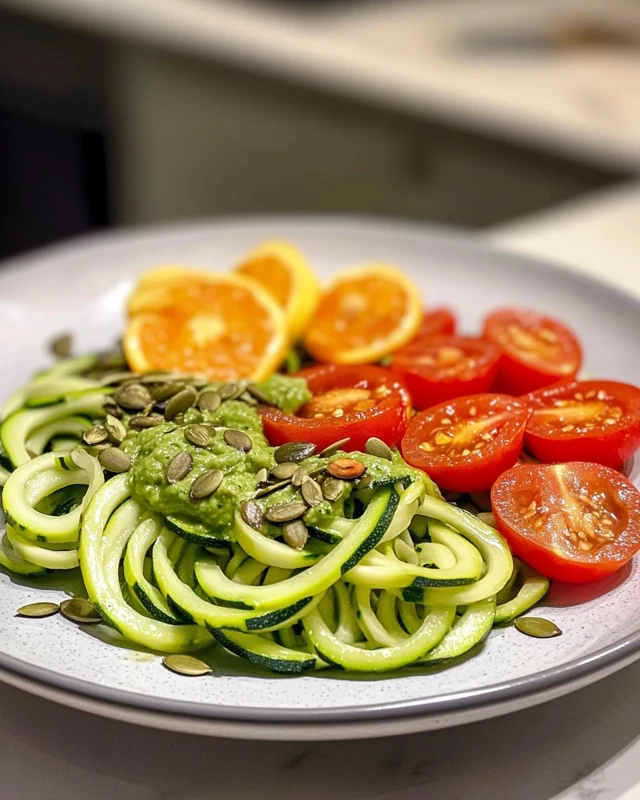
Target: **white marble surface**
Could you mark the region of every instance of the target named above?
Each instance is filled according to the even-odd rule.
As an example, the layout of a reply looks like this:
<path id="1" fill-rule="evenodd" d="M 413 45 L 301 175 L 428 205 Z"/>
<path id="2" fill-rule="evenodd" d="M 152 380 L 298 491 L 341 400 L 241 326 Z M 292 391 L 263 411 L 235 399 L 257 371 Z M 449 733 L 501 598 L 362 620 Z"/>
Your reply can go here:
<path id="1" fill-rule="evenodd" d="M 474 55 L 460 43 L 473 31 L 536 28 L 573 21 L 601 20 L 623 31 L 640 31 L 640 9 L 634 0 L 520 0 L 395 0 L 391 2 L 322 3 L 318 2 L 280 3 L 230 0 L 13 0 L 0 0 L 0 6 L 115 37 L 204 58 L 224 61 L 293 81 L 354 97 L 415 115 L 438 119 L 495 136 L 536 145 L 576 158 L 638 173 L 640 169 L 640 50 L 629 48 L 567 51 L 540 55 L 535 53 Z"/>

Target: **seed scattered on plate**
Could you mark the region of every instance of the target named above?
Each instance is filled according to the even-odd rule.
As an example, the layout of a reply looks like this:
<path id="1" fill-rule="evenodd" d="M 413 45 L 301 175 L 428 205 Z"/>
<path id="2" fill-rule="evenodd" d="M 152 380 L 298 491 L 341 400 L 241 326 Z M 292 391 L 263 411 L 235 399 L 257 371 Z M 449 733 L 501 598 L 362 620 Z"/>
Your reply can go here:
<path id="1" fill-rule="evenodd" d="M 243 431 L 235 429 L 226 429 L 223 435 L 224 441 L 230 446 L 241 452 L 248 453 L 252 448 L 252 439 Z"/>
<path id="2" fill-rule="evenodd" d="M 293 462 L 284 462 L 278 465 L 272 470 L 272 474 L 277 480 L 291 479 L 298 468 L 297 464 Z"/>
<path id="3" fill-rule="evenodd" d="M 307 470 L 302 466 L 298 466 L 293 474 L 292 473 L 291 482 L 294 487 L 301 487 L 304 478 L 308 476 Z"/>
<path id="4" fill-rule="evenodd" d="M 60 612 L 66 618 L 72 621 L 82 624 L 93 624 L 103 622 L 102 618 L 99 614 L 91 601 L 83 598 L 74 598 L 63 601 L 60 605 Z"/>
<path id="5" fill-rule="evenodd" d="M 16 613 L 19 616 L 33 618 L 41 618 L 50 616 L 57 613 L 61 608 L 58 604 L 50 602 L 36 602 L 20 607 Z"/>
<path id="6" fill-rule="evenodd" d="M 238 383 L 228 383 L 221 387 L 219 391 L 219 394 L 222 401 L 230 400 L 238 393 L 240 388 Z M 244 386 L 239 392 L 244 391 Z"/>
<path id="7" fill-rule="evenodd" d="M 335 453 L 344 448 L 345 445 L 349 443 L 351 437 L 346 437 L 331 444 L 324 448 L 319 454 L 320 457 L 328 457 L 335 454 Z"/>
<path id="8" fill-rule="evenodd" d="M 301 519 L 298 519 L 285 523 L 282 530 L 283 538 L 286 544 L 295 549 L 302 549 L 306 543 L 309 537 L 309 533 L 307 527 Z"/>
<path id="9" fill-rule="evenodd" d="M 280 503 L 270 507 L 265 514 L 265 518 L 269 521 L 277 524 L 291 521 L 303 516 L 307 509 L 306 503 L 299 501 L 291 501 L 293 502 Z"/>
<path id="10" fill-rule="evenodd" d="M 119 387 L 114 396 L 115 400 L 121 407 L 131 411 L 140 411 L 148 406 L 153 401 L 147 388 L 139 384 L 135 383 Z"/>
<path id="11" fill-rule="evenodd" d="M 163 658 L 162 662 L 165 667 L 176 674 L 192 677 L 196 677 L 213 674 L 213 669 L 203 661 L 192 656 L 183 654 L 171 654 Z"/>
<path id="12" fill-rule="evenodd" d="M 169 399 L 164 414 L 166 420 L 171 421 L 181 414 L 192 408 L 195 403 L 197 396 L 197 392 L 192 386 L 187 386 L 179 392 Z"/>
<path id="13" fill-rule="evenodd" d="M 151 389 L 151 394 L 155 402 L 157 403 L 166 401 L 177 394 L 184 389 L 184 384 L 177 382 L 173 382 L 169 383 L 163 383 Z"/>
<path id="14" fill-rule="evenodd" d="M 109 435 L 112 440 L 119 444 L 123 442 L 127 434 L 127 430 L 121 421 L 112 415 L 108 414 L 104 426 Z"/>
<path id="15" fill-rule="evenodd" d="M 106 429 L 101 426 L 94 426 L 84 431 L 82 438 L 83 441 L 86 445 L 91 446 L 99 444 L 106 441 L 109 435 Z"/>
<path id="16" fill-rule="evenodd" d="M 258 498 L 269 494 L 290 485 L 290 479 L 286 479 L 269 485 L 261 488 L 256 491 L 253 498 Z"/>
<path id="17" fill-rule="evenodd" d="M 164 417 L 157 414 L 146 415 L 139 415 L 133 416 L 129 421 L 129 425 L 134 428 L 141 430 L 156 427 L 164 422 Z"/>
<path id="18" fill-rule="evenodd" d="M 212 413 L 216 411 L 221 404 L 222 400 L 219 393 L 214 390 L 206 390 L 201 392 L 198 398 L 197 404 L 200 411 L 204 413 Z"/>
<path id="19" fill-rule="evenodd" d="M 263 522 L 263 513 L 261 507 L 253 501 L 246 501 L 241 504 L 240 509 L 242 519 L 251 527 L 257 530 L 260 530 Z"/>
<path id="20" fill-rule="evenodd" d="M 316 481 L 308 476 L 305 476 L 301 484 L 301 493 L 304 500 L 310 507 L 314 507 L 322 503 L 324 499 L 322 489 Z"/>
<path id="21" fill-rule="evenodd" d="M 269 406 L 273 405 L 271 400 L 259 387 L 254 384 L 249 384 L 246 390 L 258 403 Z"/>
<path id="22" fill-rule="evenodd" d="M 171 484 L 176 483 L 184 479 L 191 471 L 193 467 L 193 459 L 191 454 L 187 451 L 183 451 L 175 456 L 170 462 L 166 469 L 166 476 L 167 482 Z"/>
<path id="23" fill-rule="evenodd" d="M 268 479 L 268 472 L 266 468 L 261 468 L 255 475 L 255 479 L 257 484 L 267 483 Z"/>
<path id="24" fill-rule="evenodd" d="M 103 407 L 105 414 L 109 414 L 120 419 L 124 416 L 125 411 L 114 403 L 106 403 Z"/>
<path id="25" fill-rule="evenodd" d="M 50 343 L 50 352 L 59 359 L 68 358 L 71 354 L 73 346 L 73 340 L 71 334 L 65 333 L 54 338 Z"/>
<path id="26" fill-rule="evenodd" d="M 279 446 L 274 452 L 274 457 L 277 463 L 292 462 L 300 462 L 312 455 L 316 449 L 316 445 L 308 442 L 292 442 Z"/>
<path id="27" fill-rule="evenodd" d="M 200 424 L 191 424 L 186 427 L 184 432 L 187 440 L 194 445 L 200 447 L 205 447 L 210 443 L 211 437 L 210 429 Z"/>
<path id="28" fill-rule="evenodd" d="M 371 475 L 365 475 L 357 481 L 356 485 L 357 489 L 365 489 L 370 487 L 374 482 L 374 477 Z M 398 486 L 398 484 L 395 485 Z"/>
<path id="29" fill-rule="evenodd" d="M 561 635 L 562 631 L 556 624 L 549 620 L 543 618 L 533 617 L 522 617 L 515 620 L 515 627 L 522 633 L 535 638 L 550 638 Z"/>
<path id="30" fill-rule="evenodd" d="M 332 477 L 347 480 L 357 478 L 364 474 L 366 467 L 362 462 L 349 458 L 343 458 L 333 461 L 328 465 L 327 470 Z"/>
<path id="31" fill-rule="evenodd" d="M 326 499 L 332 502 L 338 499 L 341 495 L 346 484 L 341 480 L 331 477 L 326 477 L 322 484 L 322 493 Z"/>
<path id="32" fill-rule="evenodd" d="M 117 474 L 127 472 L 131 466 L 131 459 L 129 455 L 117 448 L 110 447 L 101 451 L 98 455 L 99 462 L 104 469 Z"/>
<path id="33" fill-rule="evenodd" d="M 194 500 L 204 499 L 212 495 L 219 487 L 223 480 L 224 474 L 221 470 L 211 470 L 201 474 L 195 479 L 191 486 L 190 493 L 190 498 Z"/>
<path id="34" fill-rule="evenodd" d="M 392 461 L 392 452 L 388 445 L 380 439 L 376 437 L 370 437 L 365 444 L 365 452 L 373 456 Z"/>
<path id="35" fill-rule="evenodd" d="M 137 376 L 128 370 L 119 370 L 117 371 L 111 371 L 101 377 L 100 382 L 106 386 L 115 386 L 126 382 L 130 385 L 137 382 Z"/>

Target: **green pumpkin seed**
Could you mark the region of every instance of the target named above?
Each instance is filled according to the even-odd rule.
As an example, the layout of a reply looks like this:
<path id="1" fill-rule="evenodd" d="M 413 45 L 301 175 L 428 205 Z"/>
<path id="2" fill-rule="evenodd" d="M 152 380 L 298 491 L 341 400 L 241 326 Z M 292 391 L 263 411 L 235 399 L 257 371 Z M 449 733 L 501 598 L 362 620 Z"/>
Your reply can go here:
<path id="1" fill-rule="evenodd" d="M 274 453 L 274 458 L 277 463 L 292 462 L 298 463 L 312 455 L 316 449 L 316 445 L 305 442 L 290 442 L 277 448 Z"/>
<path id="2" fill-rule="evenodd" d="M 365 452 L 373 456 L 392 461 L 392 452 L 388 445 L 380 439 L 376 437 L 370 437 L 365 444 Z"/>
<path id="3" fill-rule="evenodd" d="M 269 494 L 290 485 L 290 479 L 286 479 L 281 481 L 280 481 L 261 488 L 254 493 L 254 498 L 258 498 Z"/>
<path id="4" fill-rule="evenodd" d="M 329 476 L 325 478 L 322 484 L 322 493 L 326 499 L 332 502 L 336 501 L 341 495 L 345 487 L 345 483 L 338 479 Z"/>
<path id="5" fill-rule="evenodd" d="M 219 395 L 222 401 L 231 400 L 238 391 L 239 387 L 237 383 L 228 383 L 221 387 L 219 391 Z M 243 387 L 242 391 L 245 389 Z"/>
<path id="6" fill-rule="evenodd" d="M 284 462 L 279 464 L 272 470 L 272 474 L 275 478 L 280 480 L 291 479 L 293 475 L 296 471 L 298 469 L 298 465 L 292 462 Z"/>
<path id="7" fill-rule="evenodd" d="M 139 379 L 140 384 L 162 384 L 174 381 L 181 380 L 181 376 L 176 373 L 165 371 L 157 371 L 144 374 Z"/>
<path id="8" fill-rule="evenodd" d="M 533 617 L 522 617 L 515 620 L 515 626 L 518 631 L 531 637 L 538 638 L 550 638 L 561 635 L 562 631 L 556 624 L 549 620 L 543 618 Z"/>
<path id="9" fill-rule="evenodd" d="M 73 347 L 73 340 L 71 334 L 66 334 L 62 334 L 54 338 L 50 343 L 49 348 L 51 353 L 58 358 L 62 359 L 70 357 Z"/>
<path id="10" fill-rule="evenodd" d="M 251 438 L 243 431 L 235 429 L 226 429 L 223 435 L 224 441 L 230 446 L 241 452 L 248 453 L 252 448 L 253 444 Z"/>
<path id="11" fill-rule="evenodd" d="M 324 498 L 322 489 L 318 483 L 308 476 L 305 476 L 301 484 L 301 493 L 304 500 L 310 507 L 314 507 L 323 502 Z"/>
<path id="12" fill-rule="evenodd" d="M 121 386 L 115 393 L 114 397 L 117 403 L 122 407 L 130 411 L 139 411 L 143 409 L 153 401 L 147 388 L 139 384 L 135 383 L 124 386 Z"/>
<path id="13" fill-rule="evenodd" d="M 170 462 L 166 469 L 166 478 L 168 483 L 173 484 L 183 480 L 191 471 L 193 467 L 193 456 L 187 451 L 183 451 L 175 456 Z"/>
<path id="14" fill-rule="evenodd" d="M 356 481 L 356 489 L 365 489 L 370 487 L 374 482 L 374 477 L 371 475 L 364 475 L 363 477 Z"/>
<path id="15" fill-rule="evenodd" d="M 101 451 L 98 455 L 99 462 L 104 469 L 110 472 L 117 474 L 127 472 L 131 466 L 131 457 L 118 448 L 110 447 Z"/>
<path id="16" fill-rule="evenodd" d="M 257 385 L 253 384 L 249 384 L 247 387 L 247 392 L 259 403 L 265 405 L 272 406 L 273 404 L 269 396 L 264 393 Z"/>
<path id="17" fill-rule="evenodd" d="M 242 518 L 248 525 L 256 530 L 260 530 L 263 522 L 263 513 L 261 507 L 253 501 L 245 501 L 240 505 L 240 510 Z"/>
<path id="18" fill-rule="evenodd" d="M 106 386 L 115 386 L 119 384 L 124 384 L 126 381 L 130 385 L 138 382 L 138 376 L 127 370 L 120 370 L 116 371 L 111 371 L 101 377 L 100 382 Z"/>
<path id="19" fill-rule="evenodd" d="M 261 468 L 255 475 L 255 479 L 257 484 L 266 483 L 268 480 L 268 472 L 266 468 Z"/>
<path id="20" fill-rule="evenodd" d="M 299 550 L 303 549 L 309 537 L 309 533 L 307 527 L 301 519 L 298 519 L 288 522 L 283 525 L 282 533 L 285 543 L 291 547 Z"/>
<path id="21" fill-rule="evenodd" d="M 171 654 L 163 658 L 162 662 L 165 667 L 176 674 L 192 677 L 198 677 L 206 675 L 213 674 L 212 668 L 204 662 L 192 656 L 183 654 Z"/>
<path id="22" fill-rule="evenodd" d="M 192 484 L 190 491 L 190 498 L 194 500 L 205 499 L 214 493 L 219 487 L 222 482 L 224 474 L 221 470 L 211 470 L 201 474 Z"/>
<path id="23" fill-rule="evenodd" d="M 163 383 L 151 389 L 151 394 L 154 401 L 158 403 L 168 400 L 176 395 L 185 388 L 183 383 L 179 382 L 169 382 L 167 383 Z"/>
<path id="24" fill-rule="evenodd" d="M 291 481 L 292 485 L 297 488 L 301 486 L 304 478 L 308 476 L 307 470 L 302 466 L 298 466 L 292 476 Z"/>
<path id="25" fill-rule="evenodd" d="M 194 445 L 200 447 L 205 447 L 211 442 L 211 434 L 208 428 L 199 424 L 191 424 L 186 427 L 184 432 L 187 440 Z"/>
<path id="26" fill-rule="evenodd" d="M 302 516 L 307 511 L 307 507 L 306 503 L 299 501 L 291 501 L 293 502 L 280 503 L 270 507 L 265 514 L 265 518 L 272 523 L 280 523 L 289 522 Z"/>
<path id="27" fill-rule="evenodd" d="M 121 421 L 112 415 L 108 414 L 104 426 L 110 437 L 114 441 L 119 444 L 123 442 L 127 434 L 127 430 Z"/>
<path id="28" fill-rule="evenodd" d="M 175 395 L 168 401 L 164 414 L 165 420 L 170 421 L 174 419 L 188 410 L 194 405 L 197 397 L 197 392 L 192 386 L 187 386 Z"/>
<path id="29" fill-rule="evenodd" d="M 129 426 L 138 429 L 146 429 L 158 426 L 164 422 L 164 417 L 156 414 L 146 416 L 142 415 L 136 415 L 129 420 Z"/>
<path id="30" fill-rule="evenodd" d="M 245 391 L 237 398 L 241 401 L 251 406 L 258 406 L 258 401 L 247 391 Z"/>
<path id="31" fill-rule="evenodd" d="M 84 431 L 82 438 L 83 441 L 86 445 L 91 446 L 99 444 L 106 441 L 109 435 L 106 429 L 101 426 L 94 426 Z"/>
<path id="32" fill-rule="evenodd" d="M 82 624 L 93 624 L 103 622 L 102 618 L 89 600 L 81 598 L 73 598 L 63 601 L 60 605 L 60 612 L 66 618 L 72 621 Z"/>
<path id="33" fill-rule="evenodd" d="M 112 352 L 104 353 L 98 359 L 97 365 L 103 369 L 114 370 L 119 370 L 126 369 L 127 363 L 125 358 L 121 350 Z"/>
<path id="34" fill-rule="evenodd" d="M 198 390 L 202 389 L 209 385 L 210 381 L 208 378 L 191 376 L 186 378 L 186 382 L 194 388 Z"/>
<path id="35" fill-rule="evenodd" d="M 207 390 L 200 393 L 197 404 L 200 411 L 204 413 L 214 413 L 220 407 L 222 400 L 219 393 L 214 390 Z"/>
<path id="36" fill-rule="evenodd" d="M 349 443 L 351 437 L 347 437 L 337 441 L 330 445 L 324 448 L 319 454 L 320 457 L 328 457 L 343 449 L 345 445 Z"/>
<path id="37" fill-rule="evenodd" d="M 20 607 L 16 613 L 19 616 L 33 618 L 41 618 L 50 616 L 57 613 L 60 609 L 58 604 L 50 602 L 36 602 Z"/>

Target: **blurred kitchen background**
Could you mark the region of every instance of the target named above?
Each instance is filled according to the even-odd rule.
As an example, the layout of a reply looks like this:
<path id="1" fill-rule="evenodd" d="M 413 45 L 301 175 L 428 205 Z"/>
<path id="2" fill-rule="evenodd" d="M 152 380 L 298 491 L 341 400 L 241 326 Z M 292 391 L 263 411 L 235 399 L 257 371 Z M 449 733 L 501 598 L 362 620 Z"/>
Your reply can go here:
<path id="1" fill-rule="evenodd" d="M 235 213 L 297 211 L 382 214 L 478 228 L 498 225 L 633 178 L 640 174 L 640 0 L 304 0 L 281 2 L 226 0 L 0 0 L 0 257 L 98 228 Z"/>

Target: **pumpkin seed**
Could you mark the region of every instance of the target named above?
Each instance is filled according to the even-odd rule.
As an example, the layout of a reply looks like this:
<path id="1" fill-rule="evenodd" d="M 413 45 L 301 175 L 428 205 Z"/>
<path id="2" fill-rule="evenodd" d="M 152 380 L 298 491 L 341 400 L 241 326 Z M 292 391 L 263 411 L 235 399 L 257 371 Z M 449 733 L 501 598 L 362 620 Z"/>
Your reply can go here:
<path id="1" fill-rule="evenodd" d="M 254 498 L 258 498 L 269 494 L 280 489 L 281 489 L 290 484 L 290 479 L 286 479 L 279 482 L 271 484 L 267 486 L 261 488 L 254 493 Z"/>
<path id="2" fill-rule="evenodd" d="M 237 398 L 241 401 L 251 406 L 258 406 L 258 401 L 247 391 L 245 391 Z"/>
<path id="3" fill-rule="evenodd" d="M 268 479 L 268 472 L 266 468 L 261 468 L 255 475 L 255 479 L 257 484 L 267 483 Z"/>
<path id="4" fill-rule="evenodd" d="M 322 484 L 322 493 L 326 499 L 332 502 L 338 499 L 341 495 L 346 484 L 341 480 L 331 477 L 326 477 Z"/>
<path id="5" fill-rule="evenodd" d="M 85 431 L 83 434 L 82 439 L 85 444 L 89 446 L 100 444 L 108 439 L 108 433 L 106 429 L 101 426 L 93 426 Z"/>
<path id="6" fill-rule="evenodd" d="M 140 384 L 162 384 L 173 381 L 177 381 L 181 378 L 178 374 L 166 371 L 157 371 L 144 374 L 139 379 Z"/>
<path id="7" fill-rule="evenodd" d="M 105 414 L 109 414 L 121 420 L 125 413 L 123 409 L 118 406 L 114 403 L 105 403 L 103 407 Z"/>
<path id="8" fill-rule="evenodd" d="M 113 352 L 105 353 L 100 356 L 97 365 L 103 369 L 116 370 L 126 369 L 127 365 L 126 359 L 121 351 L 115 351 Z"/>
<path id="9" fill-rule="evenodd" d="M 320 457 L 328 457 L 335 454 L 338 451 L 342 449 L 349 442 L 351 437 L 347 437 L 337 441 L 330 445 L 324 448 L 319 454 Z"/>
<path id="10" fill-rule="evenodd" d="M 376 437 L 370 437 L 365 444 L 365 452 L 373 456 L 392 461 L 392 452 L 388 445 L 380 439 Z"/>
<path id="11" fill-rule="evenodd" d="M 190 493 L 190 498 L 194 500 L 205 499 L 214 493 L 219 487 L 222 482 L 224 474 L 221 470 L 211 470 L 203 473 L 195 479 L 191 486 Z"/>
<path id="12" fill-rule="evenodd" d="M 193 467 L 193 456 L 187 451 L 183 451 L 175 456 L 170 462 L 166 469 L 166 476 L 167 482 L 171 484 L 176 483 L 184 479 L 191 471 Z"/>
<path id="13" fill-rule="evenodd" d="M 199 424 L 190 424 L 185 429 L 185 436 L 189 442 L 199 447 L 206 447 L 210 442 L 211 438 L 211 434 L 208 428 Z"/>
<path id="14" fill-rule="evenodd" d="M 148 390 L 142 385 L 136 383 L 119 387 L 114 396 L 117 403 L 122 407 L 131 411 L 139 411 L 145 408 L 152 400 Z"/>
<path id="15" fill-rule="evenodd" d="M 342 458 L 334 461 L 328 465 L 327 470 L 332 477 L 343 479 L 352 479 L 360 477 L 366 471 L 366 467 L 362 462 L 349 458 Z"/>
<path id="16" fill-rule="evenodd" d="M 130 384 L 138 382 L 138 376 L 127 370 L 119 370 L 117 371 L 112 371 L 102 376 L 100 383 L 106 386 L 114 386 L 120 384 L 124 384 L 127 380 Z"/>
<path id="17" fill-rule="evenodd" d="M 221 400 L 224 401 L 232 399 L 239 388 L 237 383 L 228 383 L 220 388 L 219 393 Z"/>
<path id="18" fill-rule="evenodd" d="M 291 501 L 293 502 L 280 503 L 270 507 L 265 514 L 265 518 L 269 521 L 275 523 L 280 523 L 289 522 L 302 516 L 307 510 L 307 506 L 304 502 L 298 501 Z"/>
<path id="19" fill-rule="evenodd" d="M 261 507 L 253 501 L 246 501 L 241 504 L 240 509 L 242 519 L 251 527 L 257 530 L 261 529 L 263 518 L 263 513 Z"/>
<path id="20" fill-rule="evenodd" d="M 127 434 L 127 430 L 121 421 L 112 415 L 108 414 L 106 420 L 105 425 L 104 426 L 111 439 L 119 444 L 123 442 Z"/>
<path id="21" fill-rule="evenodd" d="M 288 522 L 283 525 L 283 538 L 286 544 L 295 549 L 302 549 L 306 543 L 309 537 L 309 533 L 307 527 L 301 519 L 298 519 Z"/>
<path id="22" fill-rule="evenodd" d="M 93 624 L 103 622 L 103 620 L 92 603 L 88 600 L 83 598 L 74 598 L 63 601 L 60 605 L 60 612 L 66 618 L 72 621 L 82 624 Z"/>
<path id="23" fill-rule="evenodd" d="M 170 399 L 184 389 L 184 384 L 179 382 L 174 382 L 172 383 L 163 383 L 151 389 L 151 394 L 156 404 Z"/>
<path id="24" fill-rule="evenodd" d="M 313 454 L 317 448 L 315 444 L 304 442 L 290 442 L 277 448 L 274 453 L 274 457 L 277 463 L 292 462 L 300 462 Z"/>
<path id="25" fill-rule="evenodd" d="M 273 404 L 272 400 L 255 384 L 249 384 L 247 387 L 247 392 L 259 403 L 265 405 L 272 406 Z"/>
<path id="26" fill-rule="evenodd" d="M 50 602 L 36 602 L 20 607 L 16 613 L 18 616 L 34 618 L 41 618 L 50 616 L 58 612 L 60 608 L 58 604 Z"/>
<path id="27" fill-rule="evenodd" d="M 210 379 L 203 377 L 196 377 L 192 376 L 185 379 L 192 387 L 199 390 L 204 388 L 210 384 Z"/>
<path id="28" fill-rule="evenodd" d="M 197 396 L 197 392 L 192 386 L 187 386 L 175 395 L 168 401 L 164 414 L 165 420 L 170 421 L 191 408 L 195 403 Z"/>
<path id="29" fill-rule="evenodd" d="M 370 487 L 374 482 L 374 477 L 371 475 L 365 475 L 357 481 L 356 485 L 357 489 L 365 489 Z"/>
<path id="30" fill-rule="evenodd" d="M 104 469 L 110 472 L 117 473 L 123 473 L 129 471 L 131 464 L 131 458 L 123 451 L 115 447 L 110 447 L 101 451 L 98 455 L 99 462 Z"/>
<path id="31" fill-rule="evenodd" d="M 199 659 L 189 655 L 181 654 L 171 654 L 163 658 L 162 662 L 165 667 L 176 674 L 192 677 L 196 677 L 213 674 L 212 668 L 204 662 Z"/>
<path id="32" fill-rule="evenodd" d="M 549 620 L 543 618 L 533 617 L 522 617 L 515 620 L 515 626 L 518 631 L 531 637 L 538 638 L 550 638 L 561 635 L 562 631 L 556 624 Z"/>
<path id="33" fill-rule="evenodd" d="M 308 476 L 304 476 L 301 486 L 301 493 L 304 500 L 310 507 L 314 507 L 322 503 L 324 498 L 322 489 L 317 482 Z"/>
<path id="34" fill-rule="evenodd" d="M 146 416 L 142 415 L 136 415 L 129 420 L 129 425 L 134 428 L 139 429 L 146 429 L 158 426 L 164 422 L 164 417 L 156 414 Z"/>
<path id="35" fill-rule="evenodd" d="M 222 401 L 219 393 L 214 390 L 207 390 L 200 393 L 197 404 L 200 411 L 204 413 L 213 413 L 218 409 Z"/>
<path id="36" fill-rule="evenodd" d="M 284 462 L 277 465 L 272 471 L 272 475 L 276 478 L 280 480 L 287 479 L 291 479 L 293 475 L 296 471 L 298 469 L 298 465 L 292 462 Z"/>
<path id="37" fill-rule="evenodd" d="M 239 451 L 246 453 L 252 449 L 253 444 L 251 438 L 243 431 L 235 429 L 226 429 L 223 435 L 224 440 L 229 446 L 233 447 Z"/>
<path id="38" fill-rule="evenodd" d="M 308 474 L 306 470 L 303 466 L 298 466 L 292 476 L 291 482 L 294 487 L 300 487 L 304 479 Z"/>
<path id="39" fill-rule="evenodd" d="M 73 340 L 71 334 L 65 333 L 67 334 L 62 334 L 54 338 L 50 343 L 50 352 L 56 357 L 61 359 L 68 358 L 71 354 L 73 347 Z"/>

